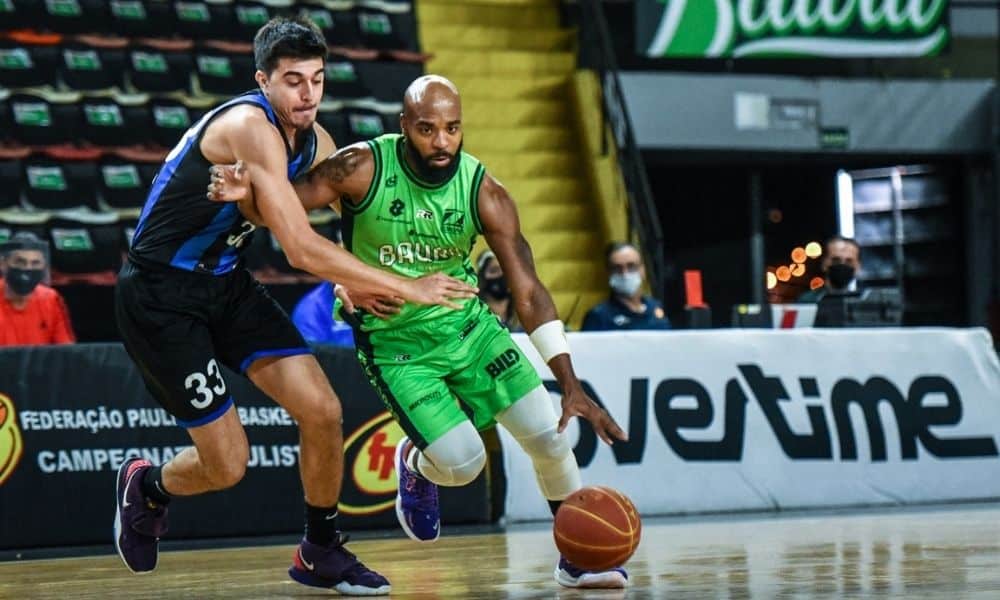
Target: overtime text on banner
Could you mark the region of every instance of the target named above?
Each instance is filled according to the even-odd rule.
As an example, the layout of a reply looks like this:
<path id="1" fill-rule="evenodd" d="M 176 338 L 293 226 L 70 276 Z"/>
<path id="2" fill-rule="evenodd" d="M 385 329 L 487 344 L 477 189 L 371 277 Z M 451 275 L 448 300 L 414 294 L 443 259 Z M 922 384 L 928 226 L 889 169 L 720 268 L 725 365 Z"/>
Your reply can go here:
<path id="1" fill-rule="evenodd" d="M 1000 366 L 986 330 L 918 329 L 730 331 L 606 333 L 570 334 L 576 371 L 591 394 L 600 401 L 629 435 L 629 440 L 609 447 L 596 438 L 591 427 L 575 418 L 568 429 L 585 485 L 607 484 L 628 494 L 644 514 L 915 503 L 1000 497 L 1000 458 L 996 439 L 1000 428 Z M 547 519 L 550 511 L 538 492 L 530 461 L 501 427 L 508 486 L 505 512 L 510 520 Z M 558 412 L 558 388 L 525 335 L 515 338 L 546 382 Z"/>

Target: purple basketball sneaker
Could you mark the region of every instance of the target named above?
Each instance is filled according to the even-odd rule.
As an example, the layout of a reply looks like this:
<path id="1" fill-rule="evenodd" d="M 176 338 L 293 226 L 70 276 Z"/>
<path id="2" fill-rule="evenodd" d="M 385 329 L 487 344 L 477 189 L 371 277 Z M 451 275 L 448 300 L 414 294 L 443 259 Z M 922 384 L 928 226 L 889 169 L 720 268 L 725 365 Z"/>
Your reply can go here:
<path id="1" fill-rule="evenodd" d="M 134 573 L 143 573 L 151 571 L 156 567 L 157 562 L 159 538 L 167 532 L 167 507 L 152 503 L 144 496 L 141 487 L 143 475 L 152 465 L 147 459 L 132 458 L 123 462 L 118 471 L 116 499 L 117 507 L 114 524 L 115 546 L 125 565 Z"/>
<path id="2" fill-rule="evenodd" d="M 347 535 L 341 533 L 330 546 L 322 546 L 302 540 L 293 557 L 293 565 L 289 569 L 289 575 L 296 581 L 305 585 L 323 588 L 332 588 L 344 595 L 385 595 L 391 591 L 391 585 L 385 577 L 367 568 L 350 552 L 343 546 L 349 539 Z"/>
<path id="3" fill-rule="evenodd" d="M 407 437 L 403 437 L 396 446 L 395 463 L 399 479 L 396 501 L 396 516 L 404 531 L 411 539 L 422 542 L 432 542 L 438 539 L 440 532 L 440 513 L 438 495 L 438 486 L 410 470 L 404 459 L 414 445 Z"/>

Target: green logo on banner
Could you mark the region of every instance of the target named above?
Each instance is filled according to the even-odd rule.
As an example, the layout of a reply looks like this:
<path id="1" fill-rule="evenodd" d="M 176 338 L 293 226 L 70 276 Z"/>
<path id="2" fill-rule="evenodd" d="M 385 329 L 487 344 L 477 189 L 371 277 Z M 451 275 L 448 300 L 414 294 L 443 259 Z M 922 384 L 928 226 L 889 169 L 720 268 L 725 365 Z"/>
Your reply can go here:
<path id="1" fill-rule="evenodd" d="M 946 0 L 636 0 L 637 46 L 644 55 L 656 57 L 886 57 L 921 56 L 937 54 L 948 41 Z"/>
<path id="2" fill-rule="evenodd" d="M 384 132 L 381 120 L 379 117 L 372 115 L 351 115 L 349 118 L 350 129 L 356 134 L 367 137 L 374 137 L 380 135 Z"/>
<path id="3" fill-rule="evenodd" d="M 11 49 L 0 49 L 0 69 L 21 70 L 29 69 L 33 67 L 33 63 L 27 50 L 23 48 L 13 48 Z"/>
<path id="4" fill-rule="evenodd" d="M 178 129 L 186 129 L 190 124 L 190 120 L 186 108 L 182 107 L 153 107 L 153 113 L 155 122 L 158 127 Z"/>
<path id="5" fill-rule="evenodd" d="M 175 11 L 179 20 L 191 22 L 199 22 L 206 23 L 211 20 L 210 14 L 207 6 L 203 3 L 185 2 L 177 2 L 175 5 Z"/>
<path id="6" fill-rule="evenodd" d="M 241 6 L 236 6 L 236 12 L 238 21 L 243 25 L 254 26 L 259 26 L 264 24 L 269 20 L 269 15 L 266 8 L 262 6 L 253 6 L 249 7 Z"/>
<path id="7" fill-rule="evenodd" d="M 154 53 L 139 51 L 135 51 L 131 56 L 133 67 L 137 72 L 156 73 L 166 73 L 168 69 L 167 61 L 164 55 L 160 53 Z"/>
<path id="8" fill-rule="evenodd" d="M 13 109 L 15 122 L 20 125 L 39 127 L 47 127 L 52 125 L 51 116 L 48 105 L 40 102 L 38 103 L 14 103 L 12 107 Z"/>
<path id="9" fill-rule="evenodd" d="M 66 191 L 68 187 L 65 177 L 61 168 L 57 166 L 49 167 L 29 166 L 25 169 L 29 185 L 35 189 L 51 191 Z"/>
<path id="10" fill-rule="evenodd" d="M 106 187 L 114 189 L 133 189 L 141 186 L 141 182 L 137 168 L 133 165 L 107 165 L 102 168 L 102 174 Z"/>
<path id="11" fill-rule="evenodd" d="M 66 49 L 63 52 L 65 63 L 68 69 L 82 71 L 97 71 L 101 69 L 101 62 L 97 52 L 93 50 L 81 51 Z"/>
<path id="12" fill-rule="evenodd" d="M 123 125 L 123 119 L 119 107 L 113 104 L 105 105 L 85 105 L 84 109 L 86 120 L 90 125 L 102 127 L 119 126 Z"/>
<path id="13" fill-rule="evenodd" d="M 332 16 L 328 10 L 322 9 L 307 10 L 307 17 L 311 20 L 321 29 L 328 29 L 333 28 L 334 24 Z"/>
<path id="14" fill-rule="evenodd" d="M 80 6 L 76 0 L 47 0 L 45 2 L 48 13 L 53 16 L 66 17 L 77 17 L 81 15 L 82 11 Z"/>
<path id="15" fill-rule="evenodd" d="M 229 59 L 225 57 L 203 56 L 197 58 L 198 69 L 200 73 L 216 77 L 232 77 L 232 68 Z"/>
<path id="16" fill-rule="evenodd" d="M 328 62 L 325 69 L 326 78 L 332 81 L 343 82 L 349 82 L 356 81 L 358 78 L 353 64 L 349 62 Z"/>
<path id="17" fill-rule="evenodd" d="M 62 251 L 90 251 L 94 249 L 94 245 L 89 232 L 85 229 L 69 229 L 55 228 L 51 230 L 55 248 Z"/>
<path id="18" fill-rule="evenodd" d="M 381 35 L 386 35 L 392 33 L 392 27 L 388 15 L 381 14 L 359 13 L 359 27 L 361 31 L 368 34 Z"/>
<path id="19" fill-rule="evenodd" d="M 141 2 L 133 0 L 111 0 L 110 4 L 111 12 L 114 16 L 120 19 L 135 20 L 141 20 L 146 18 L 146 13 L 144 7 Z"/>

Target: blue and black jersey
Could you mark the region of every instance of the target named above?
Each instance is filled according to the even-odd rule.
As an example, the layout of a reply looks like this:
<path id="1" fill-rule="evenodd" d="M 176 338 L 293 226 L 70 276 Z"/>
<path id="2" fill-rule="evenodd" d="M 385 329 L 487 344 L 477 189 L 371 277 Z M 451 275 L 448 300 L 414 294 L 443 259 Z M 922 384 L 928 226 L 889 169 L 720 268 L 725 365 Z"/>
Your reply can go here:
<path id="1" fill-rule="evenodd" d="M 290 182 L 310 168 L 316 153 L 316 136 L 313 128 L 307 131 L 299 153 L 294 155 L 272 108 L 261 92 L 253 91 L 231 99 L 209 112 L 188 130 L 169 154 L 153 182 L 136 228 L 129 253 L 130 260 L 140 265 L 169 266 L 188 271 L 217 275 L 229 273 L 238 265 L 243 249 L 248 247 L 255 226 L 243 217 L 235 203 L 213 202 L 205 196 L 210 180 L 210 163 L 200 151 L 200 141 L 204 131 L 212 120 L 233 106 L 248 104 L 259 106 L 283 136 L 288 154 L 288 178 Z"/>

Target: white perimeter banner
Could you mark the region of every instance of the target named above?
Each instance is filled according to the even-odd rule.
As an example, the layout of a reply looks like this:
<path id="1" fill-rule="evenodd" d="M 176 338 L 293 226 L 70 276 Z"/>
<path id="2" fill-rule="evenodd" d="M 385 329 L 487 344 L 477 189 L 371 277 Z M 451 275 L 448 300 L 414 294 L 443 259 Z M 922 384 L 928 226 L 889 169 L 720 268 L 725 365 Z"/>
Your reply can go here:
<path id="1" fill-rule="evenodd" d="M 587 485 L 609 485 L 626 493 L 644 514 L 915 503 L 1000 497 L 1000 460 L 996 436 L 1000 431 L 1000 364 L 985 329 L 921 329 L 791 330 L 787 331 L 741 330 L 569 334 L 577 375 L 629 435 L 629 442 L 617 442 L 613 448 L 598 440 L 588 424 L 575 418 L 567 430 Z M 531 462 L 501 426 L 507 482 L 506 516 L 512 521 L 549 518 L 550 512 L 537 488 Z M 553 377 L 524 334 L 514 336 L 553 393 L 557 414 L 561 409 Z"/>

